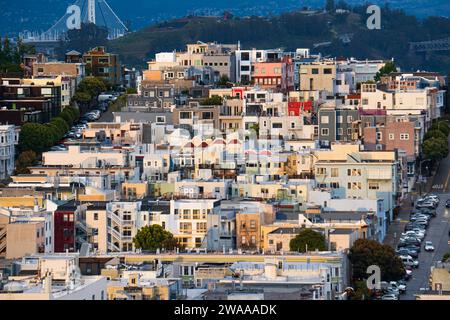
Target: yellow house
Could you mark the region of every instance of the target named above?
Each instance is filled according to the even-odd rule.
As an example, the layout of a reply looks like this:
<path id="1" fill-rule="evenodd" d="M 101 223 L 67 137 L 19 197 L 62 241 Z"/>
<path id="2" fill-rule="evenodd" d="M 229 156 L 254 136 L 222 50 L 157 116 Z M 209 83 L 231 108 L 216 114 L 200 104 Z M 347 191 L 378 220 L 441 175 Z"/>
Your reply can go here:
<path id="1" fill-rule="evenodd" d="M 145 182 L 139 182 L 135 183 L 131 182 L 124 182 L 122 185 L 122 196 L 126 199 L 132 198 L 136 199 L 140 199 L 146 197 L 148 194 L 148 184 Z"/>

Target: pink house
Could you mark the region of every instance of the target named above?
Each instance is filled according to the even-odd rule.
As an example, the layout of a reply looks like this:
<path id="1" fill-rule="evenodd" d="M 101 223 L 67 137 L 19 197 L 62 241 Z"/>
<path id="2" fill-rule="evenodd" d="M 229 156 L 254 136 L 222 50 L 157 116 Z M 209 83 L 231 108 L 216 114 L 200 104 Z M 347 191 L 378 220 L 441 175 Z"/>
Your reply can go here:
<path id="1" fill-rule="evenodd" d="M 276 89 L 277 91 L 286 92 L 290 91 L 294 89 L 294 67 L 292 59 L 293 58 L 285 56 L 281 61 L 265 62 L 254 63 L 254 69 L 252 77 L 254 85 L 257 85 L 265 89 Z"/>

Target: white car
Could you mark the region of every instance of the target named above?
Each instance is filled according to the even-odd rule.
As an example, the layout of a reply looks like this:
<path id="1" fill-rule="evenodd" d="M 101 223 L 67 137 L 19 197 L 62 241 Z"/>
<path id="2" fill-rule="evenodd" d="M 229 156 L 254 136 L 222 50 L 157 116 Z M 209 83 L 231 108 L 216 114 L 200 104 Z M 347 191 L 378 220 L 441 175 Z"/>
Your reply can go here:
<path id="1" fill-rule="evenodd" d="M 406 285 L 401 283 L 397 283 L 396 281 L 391 281 L 390 284 L 391 287 L 397 289 L 400 293 L 404 293 L 406 290 Z"/>
<path id="2" fill-rule="evenodd" d="M 426 241 L 425 244 L 425 248 L 424 246 L 425 251 L 434 251 L 435 248 L 434 247 L 431 241 Z"/>
<path id="3" fill-rule="evenodd" d="M 382 296 L 381 299 L 382 300 L 398 300 L 398 297 L 396 295 L 392 294 L 386 294 Z"/>
<path id="4" fill-rule="evenodd" d="M 408 237 L 414 237 L 420 239 L 418 240 L 422 240 L 424 238 L 424 234 L 423 233 L 419 233 L 414 231 L 408 231 L 406 232 L 401 234 L 402 238 L 405 237 L 405 238 Z"/>

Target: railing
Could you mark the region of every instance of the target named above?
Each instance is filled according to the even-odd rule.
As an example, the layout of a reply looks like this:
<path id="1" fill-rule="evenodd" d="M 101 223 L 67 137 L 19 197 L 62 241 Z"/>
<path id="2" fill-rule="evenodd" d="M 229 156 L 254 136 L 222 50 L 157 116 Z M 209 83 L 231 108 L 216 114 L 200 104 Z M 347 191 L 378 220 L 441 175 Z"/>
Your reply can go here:
<path id="1" fill-rule="evenodd" d="M 120 232 L 119 232 L 113 228 L 109 227 L 110 231 L 112 235 L 113 236 L 118 240 L 120 241 L 122 238 Z"/>

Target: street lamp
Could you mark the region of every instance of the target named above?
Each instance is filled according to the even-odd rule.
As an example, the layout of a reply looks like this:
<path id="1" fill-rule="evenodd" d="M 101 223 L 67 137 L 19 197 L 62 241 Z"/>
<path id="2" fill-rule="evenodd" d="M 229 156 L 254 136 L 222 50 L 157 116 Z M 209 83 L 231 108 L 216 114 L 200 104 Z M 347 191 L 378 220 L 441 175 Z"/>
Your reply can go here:
<path id="1" fill-rule="evenodd" d="M 425 162 L 431 161 L 431 159 L 425 159 L 421 161 L 420 160 L 419 167 L 419 175 L 420 179 L 419 186 L 419 194 L 421 197 L 422 193 L 422 164 Z"/>

